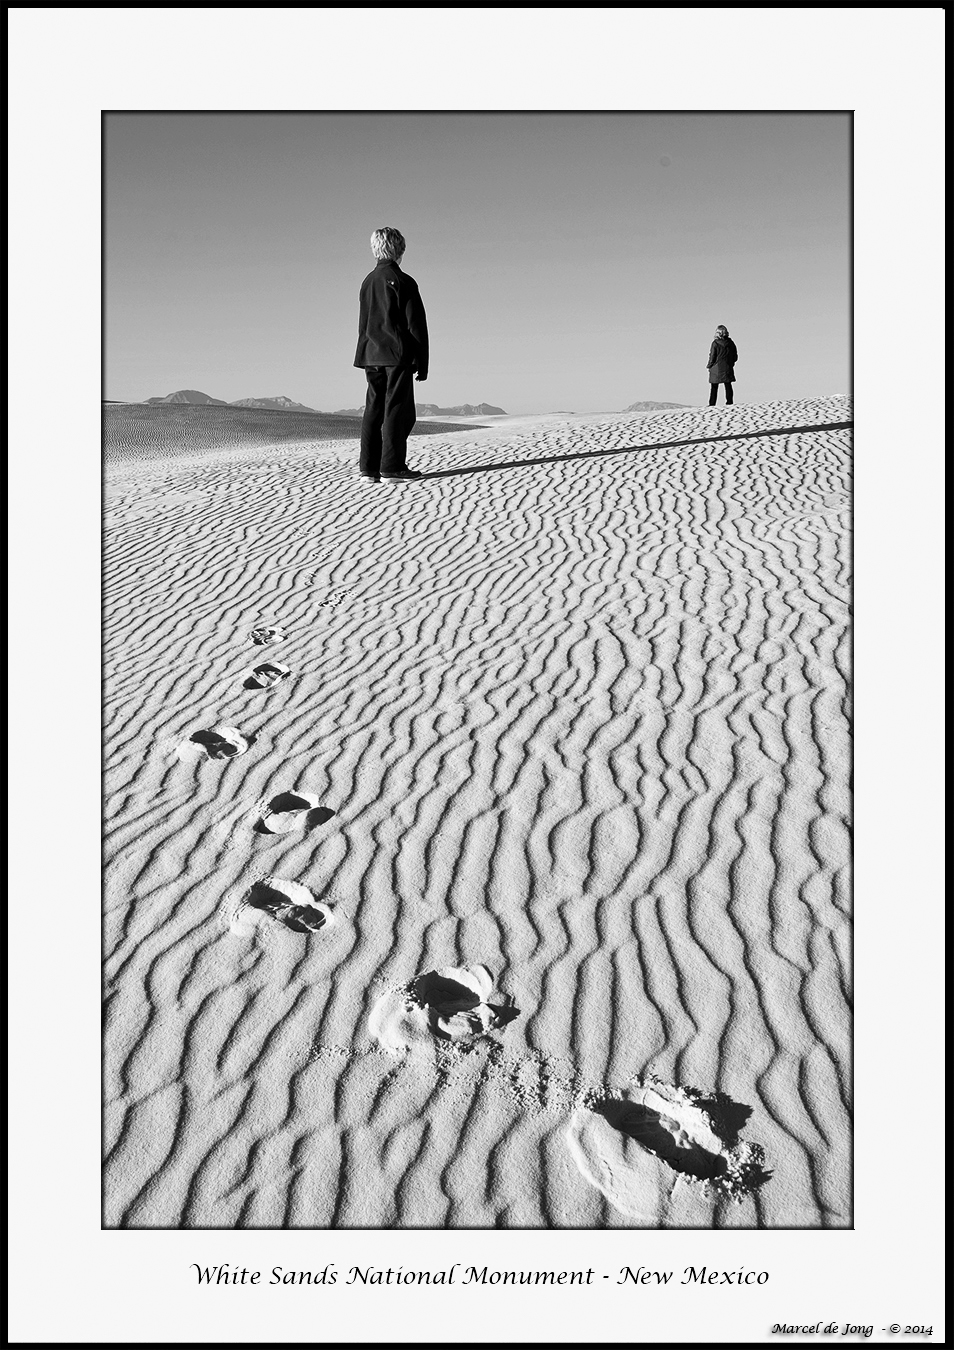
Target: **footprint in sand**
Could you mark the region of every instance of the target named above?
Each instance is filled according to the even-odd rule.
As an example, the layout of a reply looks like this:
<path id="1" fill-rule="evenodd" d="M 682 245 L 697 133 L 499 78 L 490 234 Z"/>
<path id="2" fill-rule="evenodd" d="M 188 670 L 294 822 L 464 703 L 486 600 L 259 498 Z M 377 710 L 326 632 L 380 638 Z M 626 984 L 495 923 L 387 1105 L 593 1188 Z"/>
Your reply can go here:
<path id="1" fill-rule="evenodd" d="M 285 630 L 280 626 L 264 626 L 251 630 L 249 635 L 255 645 L 271 645 L 283 641 L 285 637 Z"/>
<path id="2" fill-rule="evenodd" d="M 333 810 L 320 806 L 320 798 L 305 792 L 283 792 L 269 800 L 255 828 L 257 833 L 283 834 L 298 830 L 308 830 L 330 819 L 334 814 Z"/>
<path id="3" fill-rule="evenodd" d="M 176 753 L 182 762 L 196 762 L 208 759 L 224 759 L 234 757 L 245 753 L 252 742 L 252 738 L 244 736 L 236 728 L 222 725 L 209 729 L 198 730 L 176 747 Z"/>
<path id="4" fill-rule="evenodd" d="M 243 687 L 247 689 L 267 689 L 272 688 L 290 675 L 291 671 L 289 667 L 279 662 L 264 662 L 244 672 L 245 676 Z"/>
<path id="5" fill-rule="evenodd" d="M 581 1174 L 624 1214 L 654 1224 L 661 1221 L 680 1179 L 695 1187 L 698 1197 L 744 1199 L 769 1178 L 761 1166 L 765 1155 L 759 1145 L 738 1142 L 737 1131 L 750 1112 L 719 1094 L 708 1098 L 693 1088 L 681 1088 L 653 1080 L 645 1084 L 637 1083 L 611 1096 L 597 1097 L 577 1107 L 572 1116 L 567 1137 L 571 1153 Z"/>
<path id="6" fill-rule="evenodd" d="M 297 882 L 270 876 L 255 882 L 232 912 L 229 923 L 230 931 L 237 936 L 247 936 L 256 931 L 260 924 L 276 922 L 294 931 L 302 933 L 316 932 L 326 925 L 334 922 L 334 913 L 329 906 L 317 900 L 305 886 Z"/>
<path id="7" fill-rule="evenodd" d="M 341 605 L 356 588 L 354 585 L 340 589 L 328 591 L 323 597 L 315 602 L 315 608 L 327 608 L 334 609 Z M 312 584 L 319 584 L 319 574 L 307 574 L 307 580 Z"/>
<path id="8" fill-rule="evenodd" d="M 402 1055 L 408 1052 L 417 1057 L 432 1058 L 437 1043 L 475 1039 L 501 1028 L 520 1014 L 511 997 L 495 991 L 493 977 L 484 965 L 449 967 L 423 973 L 405 985 L 389 991 L 378 1000 L 370 1013 L 369 1026 L 372 1035 L 387 1053 Z"/>

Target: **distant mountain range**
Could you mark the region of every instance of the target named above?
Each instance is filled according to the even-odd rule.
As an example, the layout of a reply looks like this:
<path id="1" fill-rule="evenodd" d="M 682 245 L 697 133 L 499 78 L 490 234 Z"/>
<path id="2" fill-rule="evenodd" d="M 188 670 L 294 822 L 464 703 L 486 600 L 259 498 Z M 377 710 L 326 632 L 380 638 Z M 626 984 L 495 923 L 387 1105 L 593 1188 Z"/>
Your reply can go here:
<path id="1" fill-rule="evenodd" d="M 689 406 L 676 403 L 653 401 L 638 401 L 621 410 L 625 412 L 647 411 L 679 408 Z"/>
<path id="2" fill-rule="evenodd" d="M 504 409 L 484 403 L 477 405 L 466 404 L 442 408 L 435 405 L 417 403 L 417 415 L 425 417 L 454 416 L 490 416 L 494 415 L 507 416 Z M 364 412 L 363 408 L 337 410 L 335 415 L 350 416 L 363 416 Z"/>
<path id="3" fill-rule="evenodd" d="M 199 391 L 191 390 L 181 390 L 164 397 L 154 397 L 143 401 L 149 405 L 171 404 L 197 404 L 227 406 L 226 401 L 213 398 Z"/>
<path id="4" fill-rule="evenodd" d="M 188 404 L 245 407 L 282 410 L 313 412 L 317 410 L 296 402 L 285 396 L 239 399 L 231 403 L 217 399 L 195 390 L 179 390 L 167 396 L 150 398 L 144 401 L 151 405 L 176 404 Z"/>
<path id="5" fill-rule="evenodd" d="M 417 404 L 418 415 L 431 416 L 453 415 L 458 416 L 507 416 L 505 410 L 499 407 L 485 403 L 474 405 L 466 404 L 443 408 L 429 404 Z"/>
<path id="6" fill-rule="evenodd" d="M 241 407 L 315 413 L 320 411 L 283 396 L 239 399 L 229 403 L 195 390 L 180 390 L 166 396 L 149 398 L 144 402 L 150 405 L 177 404 L 190 404 Z M 472 405 L 467 403 L 450 407 L 441 407 L 431 404 L 417 404 L 417 415 L 423 417 L 460 416 L 507 416 L 505 409 L 486 403 Z M 622 412 L 639 412 L 682 408 L 688 406 L 676 403 L 644 400 L 628 405 Z M 355 417 L 363 417 L 364 408 L 337 409 L 332 415 Z"/>
<path id="7" fill-rule="evenodd" d="M 319 411 L 294 401 L 285 396 L 269 397 L 236 400 L 229 406 L 236 406 L 296 411 L 315 412 Z"/>
<path id="8" fill-rule="evenodd" d="M 316 413 L 320 411 L 289 399 L 287 396 L 248 398 L 228 402 L 214 398 L 200 391 L 192 390 L 180 390 L 166 396 L 149 398 L 143 402 L 150 405 L 185 404 L 242 407 Z M 444 408 L 429 404 L 417 404 L 418 415 L 426 417 L 449 416 L 476 416 L 507 415 L 503 409 L 486 403 L 475 405 L 465 404 Z M 331 415 L 363 417 L 364 408 L 340 409 Z"/>

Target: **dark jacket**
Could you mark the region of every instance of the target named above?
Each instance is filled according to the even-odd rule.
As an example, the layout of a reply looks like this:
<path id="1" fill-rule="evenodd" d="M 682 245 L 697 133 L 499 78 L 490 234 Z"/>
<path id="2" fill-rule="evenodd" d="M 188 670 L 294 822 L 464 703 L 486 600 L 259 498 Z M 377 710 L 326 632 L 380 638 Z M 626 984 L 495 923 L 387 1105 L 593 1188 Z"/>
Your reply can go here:
<path id="1" fill-rule="evenodd" d="M 709 383 L 731 383 L 735 381 L 734 364 L 738 359 L 738 353 L 734 343 L 729 337 L 713 339 L 711 346 L 707 364 L 709 371 Z"/>
<path id="2" fill-rule="evenodd" d="M 392 260 L 378 261 L 374 270 L 365 279 L 360 288 L 358 342 L 354 362 L 355 367 L 382 366 L 412 366 L 422 379 L 427 376 L 429 357 L 426 315 L 416 282 Z"/>

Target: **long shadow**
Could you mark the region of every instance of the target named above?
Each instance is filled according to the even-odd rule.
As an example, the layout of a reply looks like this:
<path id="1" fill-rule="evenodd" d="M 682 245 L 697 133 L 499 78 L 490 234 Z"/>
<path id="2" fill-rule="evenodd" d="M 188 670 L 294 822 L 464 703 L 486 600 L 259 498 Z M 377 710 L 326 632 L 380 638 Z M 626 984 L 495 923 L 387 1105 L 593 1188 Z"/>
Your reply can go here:
<path id="1" fill-rule="evenodd" d="M 532 458 L 423 473 L 421 481 L 533 465 L 559 462 L 568 460 L 626 454 L 641 450 L 672 448 L 701 444 L 818 431 L 845 429 L 854 426 L 852 420 L 829 423 L 777 428 L 741 433 L 733 433 L 591 451 L 573 452 L 569 454 Z"/>

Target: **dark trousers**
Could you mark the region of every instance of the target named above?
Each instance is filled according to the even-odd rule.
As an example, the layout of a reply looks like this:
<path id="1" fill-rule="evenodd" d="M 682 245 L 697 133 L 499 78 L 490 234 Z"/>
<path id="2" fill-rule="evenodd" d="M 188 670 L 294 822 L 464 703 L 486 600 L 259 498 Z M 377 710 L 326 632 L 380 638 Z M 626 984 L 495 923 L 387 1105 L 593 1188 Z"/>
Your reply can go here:
<path id="1" fill-rule="evenodd" d="M 406 468 L 407 438 L 417 420 L 413 386 L 413 369 L 409 366 L 390 367 L 372 366 L 366 368 L 368 388 L 361 432 L 360 455 L 360 472 L 365 473 L 394 472 Z"/>
<path id="2" fill-rule="evenodd" d="M 710 383 L 709 406 L 715 406 L 717 400 L 717 396 L 719 385 L 718 383 Z M 725 382 L 724 384 L 726 405 L 732 405 L 733 401 L 732 382 Z"/>

